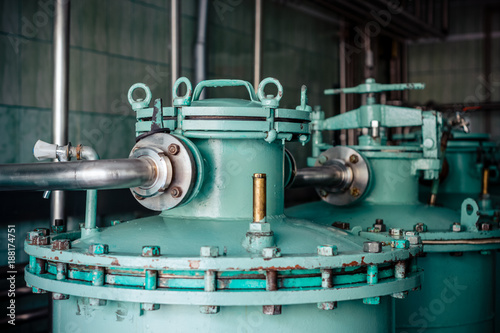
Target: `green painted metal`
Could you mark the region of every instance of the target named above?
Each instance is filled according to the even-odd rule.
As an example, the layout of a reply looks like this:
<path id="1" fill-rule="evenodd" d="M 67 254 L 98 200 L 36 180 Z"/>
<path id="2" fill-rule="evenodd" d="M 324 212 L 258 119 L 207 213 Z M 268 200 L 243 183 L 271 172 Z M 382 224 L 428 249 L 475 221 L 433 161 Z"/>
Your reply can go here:
<path id="1" fill-rule="evenodd" d="M 241 81 L 223 80 L 203 83 L 192 90 L 189 80 L 181 78 L 174 87 L 173 108 L 164 108 L 157 99 L 153 108 L 148 108 L 151 97 L 145 85 L 134 85 L 129 92 L 129 98 L 138 118 L 137 135 L 157 129 L 166 130 L 198 150 L 200 158 L 193 158 L 194 163 L 203 165 L 204 175 L 194 186 L 200 190 L 185 205 L 164 211 L 158 216 L 122 222 L 82 238 L 78 231 L 53 236 L 51 242 L 63 237 L 71 240 L 71 249 L 54 248 L 49 244 L 28 239 L 25 244 L 26 252 L 34 258 L 26 270 L 26 281 L 35 288 L 71 296 L 54 302 L 54 332 L 62 332 L 72 325 L 86 331 L 120 330 L 124 332 L 143 332 L 164 330 L 166 326 L 175 331 L 209 331 L 260 330 L 281 330 L 285 327 L 300 331 L 313 328 L 319 331 L 359 332 L 369 327 L 373 332 L 389 332 L 394 330 L 390 296 L 408 292 L 421 286 L 422 272 L 416 267 L 415 258 L 421 253 L 422 245 L 417 243 L 399 248 L 390 246 L 391 237 L 385 237 L 378 253 L 364 252 L 364 242 L 368 240 L 357 232 L 347 232 L 284 215 L 284 188 L 293 166 L 289 165 L 286 174 L 285 141 L 307 142 L 310 135 L 310 114 L 305 87 L 301 93 L 301 105 L 296 109 L 282 109 L 278 107 L 282 94 L 282 87 L 276 79 L 265 79 L 258 87 L 259 101 L 252 99 L 253 87 Z M 252 177 L 253 173 L 266 173 L 267 223 L 254 223 L 252 217 Z M 225 99 L 197 100 L 202 87 L 241 84 L 249 89 L 250 101 Z M 279 248 L 259 248 L 260 252 L 250 251 L 245 242 L 266 236 Z M 278 88 L 277 96 L 263 96 L 265 84 L 275 84 Z M 133 100 L 133 89 L 146 90 L 146 101 Z M 396 267 L 406 262 L 409 268 L 406 276 L 395 275 Z M 180 84 L 187 84 L 187 95 L 179 97 L 175 94 Z M 66 274 L 59 269 L 67 264 Z"/>
<path id="2" fill-rule="evenodd" d="M 441 170 L 441 156 L 439 148 L 442 132 L 442 118 L 438 113 L 375 104 L 375 100 L 371 94 L 366 104 L 355 110 L 324 120 L 319 110 L 313 114 L 313 151 L 313 157 L 307 161 L 311 167 L 323 151 L 331 147 L 322 142 L 320 132 L 326 130 L 402 126 L 421 126 L 422 130 L 415 143 L 387 146 L 381 138 L 364 135 L 359 138 L 359 145 L 354 147 L 370 164 L 370 188 L 362 201 L 350 206 L 332 206 L 323 201 L 296 206 L 286 210 L 286 214 L 293 217 L 310 219 L 325 227 L 337 222 L 349 223 L 352 233 L 384 243 L 391 242 L 388 238 L 392 229 L 407 231 L 418 230 L 418 234 L 413 233 L 409 238 L 391 240 L 394 247 L 404 247 L 410 241 L 422 241 L 426 255 L 418 260 L 418 264 L 424 263 L 426 276 L 422 291 L 408 296 L 401 294 L 393 295 L 395 304 L 397 331 L 406 332 L 420 332 L 424 331 L 449 332 L 493 331 L 493 305 L 494 295 L 487 286 L 491 288 L 494 274 L 492 257 L 488 250 L 500 249 L 500 229 L 481 231 L 477 223 L 479 207 L 472 199 L 464 200 L 461 213 L 443 207 L 431 207 L 419 202 L 419 177 L 436 180 Z M 372 93 L 391 88 L 387 87 L 371 86 L 371 81 L 358 87 L 345 89 L 345 93 Z M 382 219 L 386 230 L 374 225 L 377 219 Z M 480 304 L 479 309 L 469 312 L 470 304 Z M 458 228 L 451 225 L 459 221 Z M 341 91 L 337 90 L 325 93 L 337 93 Z"/>

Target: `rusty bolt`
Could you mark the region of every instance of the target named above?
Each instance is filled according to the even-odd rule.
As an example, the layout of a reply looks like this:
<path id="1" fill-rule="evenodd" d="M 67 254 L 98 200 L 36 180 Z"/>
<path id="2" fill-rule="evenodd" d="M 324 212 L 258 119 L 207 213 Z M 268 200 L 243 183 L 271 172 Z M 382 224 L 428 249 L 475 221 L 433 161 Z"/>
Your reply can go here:
<path id="1" fill-rule="evenodd" d="M 219 312 L 220 311 L 220 307 L 219 306 L 209 305 L 207 306 L 200 306 L 200 313 L 205 314 L 215 314 Z"/>
<path id="2" fill-rule="evenodd" d="M 174 198 L 178 198 L 182 195 L 182 191 L 180 187 L 176 186 L 172 188 L 170 192 L 172 197 Z"/>
<path id="3" fill-rule="evenodd" d="M 170 144 L 168 147 L 168 153 L 172 155 L 175 155 L 179 153 L 180 149 L 179 145 L 175 144 Z"/>
<path id="4" fill-rule="evenodd" d="M 403 229 L 399 228 L 390 228 L 389 230 L 389 234 L 392 236 L 403 236 Z"/>
<path id="5" fill-rule="evenodd" d="M 40 233 L 41 233 L 41 235 L 45 236 L 49 236 L 50 234 L 50 229 L 46 228 L 35 228 L 34 231 L 36 231 Z"/>
<path id="6" fill-rule="evenodd" d="M 200 249 L 200 256 L 203 257 L 218 257 L 219 255 L 219 248 L 216 246 L 202 246 Z"/>
<path id="7" fill-rule="evenodd" d="M 154 246 L 148 245 L 150 246 L 143 246 L 142 249 L 142 254 L 140 254 L 144 257 L 156 257 L 161 255 L 160 247 L 158 246 Z"/>
<path id="8" fill-rule="evenodd" d="M 109 252 L 109 247 L 107 244 L 103 244 L 96 243 L 89 245 L 89 253 L 97 255 L 108 254 Z"/>
<path id="9" fill-rule="evenodd" d="M 281 256 L 281 252 L 280 248 L 276 247 L 267 247 L 262 250 L 262 256 L 265 258 L 270 258 L 279 257 Z"/>
<path id="10" fill-rule="evenodd" d="M 384 223 L 383 219 L 376 219 L 375 224 L 372 226 L 380 232 L 385 232 L 386 230 L 386 225 Z"/>
<path id="11" fill-rule="evenodd" d="M 454 223 L 453 223 L 452 227 L 452 231 L 455 232 L 460 232 L 462 229 L 461 224 L 457 222 L 456 222 Z"/>
<path id="12" fill-rule="evenodd" d="M 355 164 L 359 161 L 359 157 L 357 155 L 353 154 L 351 156 L 350 154 L 349 161 L 354 164 Z"/>
<path id="13" fill-rule="evenodd" d="M 52 295 L 52 299 L 55 300 L 64 300 L 69 299 L 70 296 L 66 294 L 57 293 L 53 293 Z"/>
<path id="14" fill-rule="evenodd" d="M 399 239 L 395 240 L 392 240 L 391 243 L 391 247 L 399 249 L 405 249 L 409 248 L 410 243 L 409 242 L 407 239 Z"/>
<path id="15" fill-rule="evenodd" d="M 355 187 L 352 187 L 350 190 L 350 192 L 351 196 L 355 197 L 359 197 L 361 193 L 359 189 Z"/>
<path id="16" fill-rule="evenodd" d="M 37 245 L 39 246 L 46 245 L 50 244 L 50 238 L 47 236 L 40 235 L 33 237 L 32 241 L 32 245 Z"/>
<path id="17" fill-rule="evenodd" d="M 423 223 L 418 223 L 414 226 L 414 230 L 418 232 L 426 232 L 427 230 L 427 225 Z"/>
<path id="18" fill-rule="evenodd" d="M 484 231 L 491 231 L 493 229 L 493 225 L 492 224 L 488 222 L 485 222 L 481 224 L 481 230 Z"/>
<path id="19" fill-rule="evenodd" d="M 263 308 L 263 313 L 267 315 L 280 315 L 282 310 L 282 306 L 280 305 L 264 305 Z"/>
<path id="20" fill-rule="evenodd" d="M 322 302 L 317 304 L 318 308 L 318 309 L 323 310 L 335 310 L 333 309 L 337 308 L 337 302 Z"/>
<path id="21" fill-rule="evenodd" d="M 319 245 L 317 248 L 317 254 L 320 256 L 333 256 L 338 254 L 338 250 L 337 246 L 333 245 Z"/>
<path id="22" fill-rule="evenodd" d="M 139 195 L 135 193 L 134 192 L 134 197 L 138 200 L 140 201 L 145 199 L 145 197 Z"/>
<path id="23" fill-rule="evenodd" d="M 61 251 L 70 249 L 71 245 L 71 243 L 69 239 L 57 239 L 53 241 L 52 246 L 52 250 L 59 250 Z"/>
<path id="24" fill-rule="evenodd" d="M 372 241 L 368 241 L 363 243 L 363 250 L 364 252 L 373 253 L 378 253 L 382 252 L 382 245 L 380 242 Z"/>
<path id="25" fill-rule="evenodd" d="M 333 223 L 332 226 L 337 228 L 345 230 L 349 230 L 350 228 L 350 223 L 337 221 Z"/>
<path id="26" fill-rule="evenodd" d="M 26 240 L 32 243 L 33 239 L 37 236 L 41 236 L 42 234 L 38 231 L 33 230 L 35 231 L 30 231 L 27 233 Z"/>
<path id="27" fill-rule="evenodd" d="M 160 304 L 146 303 L 142 303 L 141 306 L 142 310 L 147 311 L 154 311 L 160 309 Z"/>

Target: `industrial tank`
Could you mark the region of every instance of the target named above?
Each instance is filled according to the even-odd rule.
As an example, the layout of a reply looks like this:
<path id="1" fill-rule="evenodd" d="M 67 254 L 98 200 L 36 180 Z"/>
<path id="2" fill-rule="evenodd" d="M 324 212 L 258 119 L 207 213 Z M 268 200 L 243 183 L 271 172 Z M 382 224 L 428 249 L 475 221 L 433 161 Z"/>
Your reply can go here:
<path id="1" fill-rule="evenodd" d="M 462 202 L 460 214 L 450 209 L 419 203 L 419 177 L 436 181 L 441 168 L 442 151 L 440 147 L 442 132 L 442 118 L 438 112 L 376 104 L 374 93 L 383 91 L 422 88 L 421 84 L 382 85 L 369 78 L 365 83 L 357 87 L 325 92 L 330 93 L 359 93 L 368 94 L 367 103 L 358 109 L 326 119 L 320 110 L 313 113 L 313 157 L 308 160 L 309 168 L 298 171 L 295 186 L 315 184 L 317 192 L 322 201 L 295 206 L 286 210 L 286 214 L 293 217 L 311 219 L 318 224 L 358 232 L 360 236 L 376 238 L 388 235 L 396 237 L 403 235 L 421 238 L 424 248 L 424 256 L 417 261 L 424 268 L 425 280 L 420 291 L 402 299 L 394 299 L 397 332 L 492 332 L 494 328 L 494 294 L 491 290 L 494 284 L 494 257 L 491 250 L 496 250 L 500 244 L 498 225 L 479 222 L 479 206 L 473 199 L 467 199 Z M 386 127 L 419 126 L 422 130 L 420 145 L 387 145 Z M 321 131 L 340 129 L 364 129 L 357 146 L 332 146 L 322 142 Z M 342 189 L 329 187 L 337 183 L 342 183 Z"/>
<path id="2" fill-rule="evenodd" d="M 234 80 L 203 81 L 193 90 L 190 81 L 181 77 L 173 89 L 173 107 L 164 107 L 160 98 L 150 108 L 151 92 L 147 86 L 138 83 L 129 90 L 129 100 L 137 115 L 137 142 L 127 159 L 0 166 L 0 189 L 88 189 L 87 218 L 81 230 L 67 231 L 39 228 L 28 234 L 24 249 L 30 256 L 30 263 L 26 270 L 26 281 L 36 293 L 53 292 L 53 331 L 99 332 L 109 330 L 127 332 L 189 331 L 238 332 L 269 331 L 294 331 L 389 332 L 394 330 L 392 296 L 398 297 L 420 287 L 421 274 L 414 259 L 423 249 L 418 239 L 397 239 L 382 235 L 376 240 L 343 230 L 284 215 L 284 188 L 294 175 L 292 156 L 283 149 L 286 141 L 308 142 L 310 134 L 310 111 L 303 86 L 300 106 L 293 110 L 278 108 L 284 90 L 278 80 L 267 78 L 258 87 L 258 98 L 249 82 Z M 95 224 L 95 189 L 128 187 L 136 199 L 147 208 L 161 212 L 156 216 L 123 222 L 107 228 L 97 228 Z M 204 87 L 245 86 L 250 100 L 222 99 L 198 100 Z M 36 156 L 51 158 L 61 151 L 81 159 L 81 152 L 91 149 L 44 145 L 39 143 L 34 151 Z M 264 86 L 274 84 L 278 91 L 277 96 L 264 96 Z M 133 99 L 133 92 L 141 88 L 147 97 L 143 100 Z M 186 84 L 186 96 L 177 96 L 177 87 Z"/>

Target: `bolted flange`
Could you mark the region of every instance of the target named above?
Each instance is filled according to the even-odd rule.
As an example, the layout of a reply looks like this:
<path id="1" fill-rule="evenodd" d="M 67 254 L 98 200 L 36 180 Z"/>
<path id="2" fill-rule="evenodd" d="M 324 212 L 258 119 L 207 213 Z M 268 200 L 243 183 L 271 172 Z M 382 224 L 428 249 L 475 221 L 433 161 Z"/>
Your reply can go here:
<path id="1" fill-rule="evenodd" d="M 50 244 L 50 240 L 49 236 L 37 235 L 39 236 L 34 236 L 31 243 L 32 245 L 36 245 L 41 246 L 48 245 Z"/>
<path id="2" fill-rule="evenodd" d="M 69 239 L 57 239 L 53 241 L 51 245 L 52 250 L 57 250 L 61 251 L 70 249 L 71 247 L 71 243 Z"/>
<path id="3" fill-rule="evenodd" d="M 338 254 L 338 250 L 337 246 L 333 245 L 319 245 L 317 248 L 317 254 L 321 256 L 333 256 Z"/>

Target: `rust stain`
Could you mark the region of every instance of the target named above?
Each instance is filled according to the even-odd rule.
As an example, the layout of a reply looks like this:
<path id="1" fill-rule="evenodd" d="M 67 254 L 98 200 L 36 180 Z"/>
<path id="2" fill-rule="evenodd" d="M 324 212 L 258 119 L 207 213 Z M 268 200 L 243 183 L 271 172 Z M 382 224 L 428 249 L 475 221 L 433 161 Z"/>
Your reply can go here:
<path id="1" fill-rule="evenodd" d="M 54 260 L 59 260 L 59 258 L 60 257 L 56 256 L 55 255 Z"/>
<path id="2" fill-rule="evenodd" d="M 111 264 L 113 266 L 121 266 L 118 259 L 114 259 Z"/>
<path id="3" fill-rule="evenodd" d="M 200 260 L 189 260 L 189 267 L 192 269 L 198 269 L 200 265 Z"/>
<path id="4" fill-rule="evenodd" d="M 359 263 L 356 261 L 351 261 L 353 262 L 343 264 L 342 267 L 350 267 L 359 266 Z"/>
<path id="5" fill-rule="evenodd" d="M 302 269 L 306 269 L 306 268 L 297 264 L 298 265 L 293 266 L 281 267 L 277 267 L 273 266 L 264 268 L 265 267 L 259 266 L 261 267 L 250 268 L 250 271 L 259 270 L 274 270 L 278 271 L 285 270 L 291 270 L 296 269 L 300 270 Z"/>

